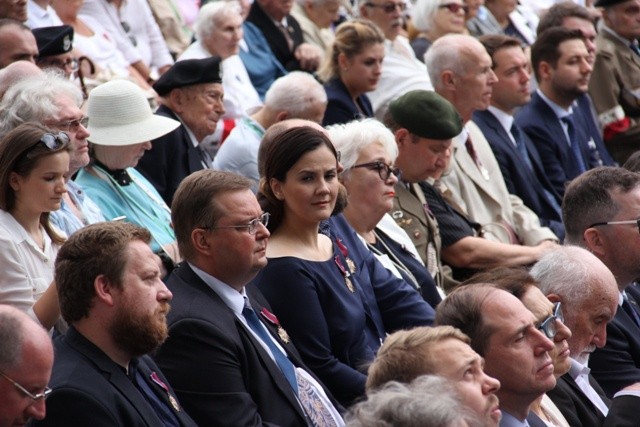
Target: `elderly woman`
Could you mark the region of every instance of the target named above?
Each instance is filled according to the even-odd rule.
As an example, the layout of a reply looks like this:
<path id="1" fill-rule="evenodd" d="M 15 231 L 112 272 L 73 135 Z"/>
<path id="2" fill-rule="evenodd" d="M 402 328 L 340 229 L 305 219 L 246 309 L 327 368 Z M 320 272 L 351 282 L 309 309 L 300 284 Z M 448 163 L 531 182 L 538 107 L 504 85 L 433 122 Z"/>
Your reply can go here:
<path id="1" fill-rule="evenodd" d="M 411 45 L 418 59 L 424 62 L 424 55 L 434 41 L 444 35 L 452 33 L 460 34 L 465 31 L 465 17 L 469 7 L 461 0 L 418 0 L 412 10 L 412 22 L 415 28 L 420 33 L 411 41 Z"/>
<path id="2" fill-rule="evenodd" d="M 152 184 L 139 173 L 134 168 L 146 150 L 150 149 L 152 140 L 169 133 L 180 125 L 178 121 L 153 114 L 142 90 L 134 84 L 125 80 L 113 80 L 97 87 L 89 95 L 88 103 L 89 131 L 92 135 L 88 138 L 92 145 L 92 163 L 79 171 L 76 180 L 85 190 L 88 195 L 97 203 L 107 220 L 124 220 L 146 228 L 151 232 L 152 237 L 151 248 L 162 258 L 167 270 L 172 266 L 171 262 L 179 259 L 175 237 L 171 224 L 170 210 Z"/>
<path id="3" fill-rule="evenodd" d="M 485 6 L 481 7 L 476 17 L 467 21 L 467 27 L 471 35 L 478 37 L 487 34 L 503 34 L 515 37 L 522 41 L 523 45 L 530 45 L 534 43 L 535 39 L 535 32 L 538 21 L 537 17 L 531 13 L 522 13 L 518 8 L 518 0 L 485 0 Z"/>
<path id="4" fill-rule="evenodd" d="M 340 215 L 331 218 L 329 235 L 320 233 L 320 223 L 325 224 L 334 212 L 341 188 L 338 179 L 339 164 L 336 150 L 323 131 L 306 126 L 265 134 L 259 156 L 261 179 L 259 199 L 264 210 L 272 215 L 268 227 L 271 235 L 267 249 L 268 265 L 259 272 L 254 281 L 269 302 L 306 363 L 344 406 L 363 395 L 366 378 L 366 364 L 372 360 L 386 334 L 398 329 L 432 324 L 434 312 L 407 283 L 396 278 L 379 264 Z"/>
<path id="5" fill-rule="evenodd" d="M 194 59 L 201 59 L 213 56 L 219 56 L 222 60 L 222 83 L 225 91 L 224 102 L 225 111 L 224 119 L 233 120 L 244 116 L 249 109 L 261 105 L 261 100 L 249 77 L 247 70 L 239 56 L 240 43 L 243 38 L 243 31 L 240 5 L 235 1 L 227 2 L 219 1 L 205 4 L 200 10 L 196 24 L 196 33 L 197 39 L 177 60 Z M 220 121 L 218 125 L 220 132 L 224 123 Z"/>
<path id="6" fill-rule="evenodd" d="M 323 80 L 328 102 L 323 121 L 324 126 L 340 123 L 346 123 L 356 118 L 373 117 L 373 110 L 366 92 L 375 90 L 381 75 L 384 55 L 384 35 L 378 27 L 370 21 L 357 19 L 341 24 L 336 31 L 335 39 L 327 56 L 319 72 L 319 77 Z"/>
<path id="7" fill-rule="evenodd" d="M 536 316 L 538 329 L 554 342 L 554 349 L 549 352 L 554 366 L 554 375 L 556 379 L 568 372 L 571 366 L 570 354 L 568 340 L 572 336 L 571 331 L 564 323 L 561 302 L 551 303 L 540 290 L 536 281 L 526 270 L 519 268 L 500 267 L 486 272 L 476 274 L 462 285 L 471 285 L 475 283 L 489 283 L 512 294 L 522 301 L 523 305 Z M 532 425 L 540 425 L 540 421 L 550 427 L 569 427 L 568 423 L 558 408 L 547 395 L 543 394 L 531 405 L 531 412 L 527 418 Z M 503 383 L 501 387 L 509 389 L 515 385 Z M 517 384 L 518 379 L 513 378 L 513 384 Z"/>
<path id="8" fill-rule="evenodd" d="M 341 162 L 344 168 L 341 180 L 347 191 L 348 203 L 343 213 L 345 218 L 385 267 L 417 289 L 431 306 L 435 307 L 441 300 L 441 296 L 432 277 L 424 265 L 411 240 L 387 213 L 393 208 L 394 187 L 398 180 L 397 176 L 399 171 L 392 167 L 399 152 L 394 136 L 383 124 L 373 119 L 367 119 L 327 128 L 330 138 L 341 155 Z"/>

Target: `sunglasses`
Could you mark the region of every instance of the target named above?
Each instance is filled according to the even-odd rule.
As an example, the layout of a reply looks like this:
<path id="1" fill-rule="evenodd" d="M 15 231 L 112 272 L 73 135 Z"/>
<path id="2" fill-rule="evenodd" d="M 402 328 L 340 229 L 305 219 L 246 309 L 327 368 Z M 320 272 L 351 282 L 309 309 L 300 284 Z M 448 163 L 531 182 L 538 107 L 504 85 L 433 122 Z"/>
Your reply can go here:
<path id="1" fill-rule="evenodd" d="M 364 4 L 369 7 L 377 7 L 382 9 L 385 13 L 389 14 L 395 12 L 397 8 L 398 9 L 402 12 L 406 10 L 407 6 L 406 3 L 402 2 L 397 3 L 391 2 L 390 3 L 386 3 L 381 5 L 380 4 L 368 3 Z"/>
<path id="2" fill-rule="evenodd" d="M 469 12 L 469 7 L 466 5 L 464 5 L 456 3 L 445 3 L 447 4 L 442 4 L 437 7 L 440 9 L 444 9 L 444 8 L 448 9 L 451 13 L 457 13 L 461 10 L 463 10 L 465 14 Z"/>
<path id="3" fill-rule="evenodd" d="M 557 325 L 556 320 L 564 325 L 564 317 L 561 306 L 561 302 L 556 302 L 554 306 L 553 314 L 540 323 L 537 327 L 537 329 L 544 333 L 549 339 L 553 339 L 557 333 Z"/>
<path id="4" fill-rule="evenodd" d="M 70 138 L 65 132 L 61 132 L 56 135 L 51 133 L 46 133 L 35 143 L 26 150 L 23 153 L 20 158 L 25 158 L 29 159 L 32 152 L 39 144 L 41 144 L 51 151 L 56 151 L 65 145 L 70 143 Z"/>
<path id="5" fill-rule="evenodd" d="M 130 41 L 134 47 L 137 47 L 137 40 L 135 36 L 131 34 L 131 28 L 127 21 L 121 21 L 121 26 L 127 35 Z"/>
<path id="6" fill-rule="evenodd" d="M 352 166 L 353 169 L 358 168 L 368 168 L 366 169 L 377 171 L 379 176 L 383 181 L 387 181 L 392 173 L 399 178 L 400 172 L 399 168 L 394 168 L 380 161 L 365 163 Z"/>

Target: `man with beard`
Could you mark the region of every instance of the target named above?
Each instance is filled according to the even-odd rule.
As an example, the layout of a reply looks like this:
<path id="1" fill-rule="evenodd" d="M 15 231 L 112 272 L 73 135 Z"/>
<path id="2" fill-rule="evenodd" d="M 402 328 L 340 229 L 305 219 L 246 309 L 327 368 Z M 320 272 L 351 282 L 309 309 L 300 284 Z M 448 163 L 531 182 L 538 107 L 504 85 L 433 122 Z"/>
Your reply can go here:
<path id="1" fill-rule="evenodd" d="M 174 392 L 157 366 L 146 354 L 160 345 L 167 337 L 166 315 L 172 295 L 160 279 L 159 258 L 152 253 L 149 243 L 151 237 L 148 231 L 132 224 L 117 222 L 104 222 L 85 227 L 70 237 L 59 250 L 55 267 L 61 314 L 69 324 L 69 330 L 55 342 L 55 361 L 50 386 L 53 390 L 47 401 L 47 415 L 43 421 L 35 422 L 34 426 L 196 426 L 178 403 Z"/>
<path id="2" fill-rule="evenodd" d="M 602 158 L 594 140 L 600 137 L 587 120 L 592 120 L 589 111 L 583 111 L 584 106 L 575 101 L 587 91 L 592 68 L 590 56 L 584 41 L 584 36 L 580 30 L 571 30 L 561 27 L 555 27 L 547 30 L 539 36 L 531 49 L 532 66 L 539 86 L 528 104 L 523 107 L 516 116 L 516 122 L 532 140 L 537 148 L 549 180 L 558 194 L 563 195 L 567 182 L 584 172 L 595 167 L 604 165 Z"/>
<path id="3" fill-rule="evenodd" d="M 378 352 L 374 361 L 369 368 L 366 388 L 369 394 L 390 381 L 408 383 L 423 375 L 436 375 L 448 379 L 457 392 L 462 403 L 482 421 L 482 427 L 497 427 L 501 416 L 496 393 L 500 387 L 500 382 L 484 372 L 484 360 L 469 345 L 470 339 L 459 330 L 450 326 L 439 326 L 437 327 L 418 327 L 407 330 L 398 331 L 388 336 Z"/>
<path id="4" fill-rule="evenodd" d="M 628 386 L 621 395 L 609 400 L 596 380 L 590 375 L 588 365 L 590 354 L 597 348 L 603 348 L 607 339 L 607 325 L 614 317 L 618 303 L 618 292 L 614 276 L 608 268 L 595 256 L 587 250 L 573 246 L 566 246 L 546 254 L 532 267 L 531 274 L 538 282 L 542 292 L 554 303 L 558 302 L 562 304 L 565 325 L 571 329 L 572 335 L 568 340 L 571 357 L 571 366 L 569 372 L 558 378 L 556 387 L 547 393 L 572 427 L 629 426 L 637 425 L 637 407 L 640 402 L 640 384 Z"/>
<path id="5" fill-rule="evenodd" d="M 532 403 L 546 392 L 555 387 L 554 367 L 549 352 L 554 349 L 554 344 L 538 327 L 536 317 L 513 295 L 490 284 L 478 283 L 457 288 L 438 306 L 436 314 L 436 324 L 456 327 L 469 336 L 471 348 L 484 358 L 485 364 L 484 369 L 487 374 L 499 380 L 501 387 L 496 393 L 500 401 L 500 408 L 502 412 L 501 427 L 525 427 L 530 425 L 527 419 Z M 533 422 L 531 426 L 537 427 Z"/>

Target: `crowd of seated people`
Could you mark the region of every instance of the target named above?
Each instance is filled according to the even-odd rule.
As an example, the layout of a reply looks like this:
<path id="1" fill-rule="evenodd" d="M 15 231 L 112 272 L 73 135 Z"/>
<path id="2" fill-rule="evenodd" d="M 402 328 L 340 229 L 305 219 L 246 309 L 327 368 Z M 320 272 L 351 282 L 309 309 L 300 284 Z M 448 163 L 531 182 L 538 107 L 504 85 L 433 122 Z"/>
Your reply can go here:
<path id="1" fill-rule="evenodd" d="M 124 425 L 129 426 L 499 426 L 560 427 L 635 426 L 640 395 L 640 187 L 638 138 L 640 126 L 640 25 L 640 0 L 549 1 L 463 0 L 275 0 L 194 2 L 190 0 L 0 0 L 0 397 L 0 426 Z"/>

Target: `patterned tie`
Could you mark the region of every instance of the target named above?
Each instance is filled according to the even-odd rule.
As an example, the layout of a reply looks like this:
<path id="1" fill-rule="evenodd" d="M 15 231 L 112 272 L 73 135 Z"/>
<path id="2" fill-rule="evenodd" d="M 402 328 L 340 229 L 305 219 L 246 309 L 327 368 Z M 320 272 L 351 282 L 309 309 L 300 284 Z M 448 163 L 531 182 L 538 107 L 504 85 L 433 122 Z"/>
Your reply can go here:
<path id="1" fill-rule="evenodd" d="M 247 298 L 245 296 L 245 304 L 242 313 L 251 329 L 257 334 L 270 350 L 274 358 L 276 363 L 290 384 L 296 395 L 298 395 L 298 384 L 296 379 L 295 368 L 294 366 L 285 354 L 277 347 L 272 338 L 260 321 L 254 310 L 250 306 Z"/>
<path id="2" fill-rule="evenodd" d="M 308 416 L 311 420 L 314 426 L 319 427 L 337 427 L 337 423 L 332 413 L 327 407 L 325 400 L 321 398 L 315 386 L 303 375 L 296 371 L 296 375 L 299 387 L 299 397 L 303 407 Z"/>
<path id="3" fill-rule="evenodd" d="M 567 131 L 569 138 L 571 149 L 572 154 L 580 175 L 587 170 L 584 160 L 583 155 L 581 151 L 579 143 L 576 137 L 576 130 L 575 125 L 572 114 L 562 117 L 561 120 L 563 122 L 567 125 Z"/>
<path id="4" fill-rule="evenodd" d="M 213 160 L 210 154 L 205 148 L 198 144 L 197 148 L 200 155 L 202 164 L 205 169 L 211 169 L 213 168 L 212 163 Z"/>
<path id="5" fill-rule="evenodd" d="M 629 46 L 630 46 L 631 50 L 637 55 L 640 56 L 640 48 L 636 42 L 632 42 Z"/>
<path id="6" fill-rule="evenodd" d="M 294 41 L 292 37 L 290 31 L 290 27 L 286 26 L 280 22 L 277 22 L 276 26 L 277 25 L 279 29 L 283 34 L 287 43 L 289 51 L 292 51 L 294 45 Z"/>

